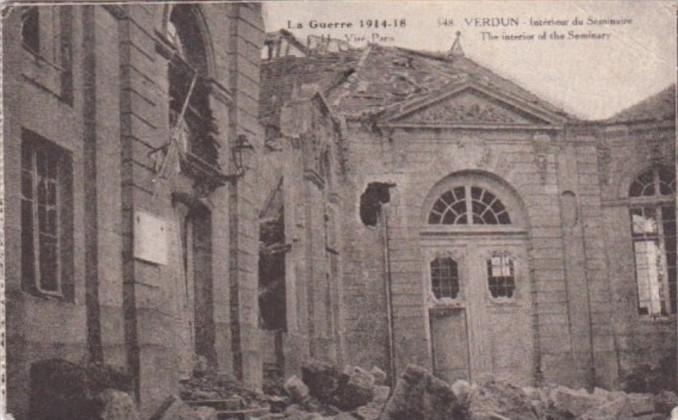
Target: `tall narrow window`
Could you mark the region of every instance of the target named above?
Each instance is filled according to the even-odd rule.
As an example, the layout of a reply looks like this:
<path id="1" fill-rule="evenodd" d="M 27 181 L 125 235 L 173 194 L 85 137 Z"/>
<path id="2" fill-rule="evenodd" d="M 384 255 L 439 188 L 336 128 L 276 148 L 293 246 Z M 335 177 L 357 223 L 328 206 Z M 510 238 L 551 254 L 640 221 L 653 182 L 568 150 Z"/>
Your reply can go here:
<path id="1" fill-rule="evenodd" d="M 456 261 L 448 257 L 443 257 L 441 258 L 437 258 L 430 263 L 431 275 L 431 285 L 433 294 L 437 299 L 448 298 L 454 299 L 458 297 L 459 291 L 459 281 L 458 270 Z"/>
<path id="2" fill-rule="evenodd" d="M 21 30 L 21 34 L 23 45 L 35 54 L 40 54 L 40 47 L 39 14 L 38 7 L 34 6 L 27 7 L 23 10 L 21 18 L 22 23 Z"/>
<path id="3" fill-rule="evenodd" d="M 650 169 L 637 177 L 632 183 L 629 190 L 631 230 L 635 260 L 635 270 L 637 285 L 639 314 L 656 317 L 676 313 L 676 233 L 674 197 L 675 191 L 675 174 L 666 168 L 661 167 Z"/>
<path id="4" fill-rule="evenodd" d="M 173 44 L 175 52 L 170 62 L 168 74 L 169 80 L 169 119 L 173 133 L 179 137 L 185 152 L 189 152 L 211 166 L 218 166 L 218 149 L 217 128 L 209 102 L 210 85 L 208 80 L 207 67 L 206 44 L 201 32 L 197 15 L 194 6 L 181 4 L 173 7 L 168 24 L 167 36 Z"/>
<path id="5" fill-rule="evenodd" d="M 515 290 L 515 284 L 514 263 L 510 256 L 503 254 L 492 256 L 487 262 L 488 287 L 491 295 L 494 298 L 513 298 Z"/>
<path id="6" fill-rule="evenodd" d="M 62 223 L 69 200 L 69 189 L 65 184 L 70 177 L 70 161 L 62 150 L 35 135 L 24 133 L 22 144 L 21 212 L 22 232 L 22 273 L 23 279 L 30 289 L 47 294 L 63 295 L 63 275 L 68 267 L 62 267 L 62 255 L 68 251 L 64 249 L 65 230 L 69 228 L 68 223 Z"/>

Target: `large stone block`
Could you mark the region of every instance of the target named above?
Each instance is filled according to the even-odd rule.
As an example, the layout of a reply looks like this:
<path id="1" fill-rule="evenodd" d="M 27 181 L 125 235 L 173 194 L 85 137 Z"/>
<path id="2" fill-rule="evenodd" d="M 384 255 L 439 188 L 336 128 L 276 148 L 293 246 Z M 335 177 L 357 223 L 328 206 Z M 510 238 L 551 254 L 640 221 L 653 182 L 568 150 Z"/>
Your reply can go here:
<path id="1" fill-rule="evenodd" d="M 448 384 L 434 377 L 424 369 L 416 366 L 409 366 L 399 379 L 393 392 L 379 420 L 407 420 L 412 419 L 447 420 L 462 419 L 461 408 L 454 393 Z"/>
<path id="2" fill-rule="evenodd" d="M 331 402 L 339 386 L 340 374 L 338 370 L 332 365 L 318 361 L 314 361 L 302 366 L 302 378 L 305 384 L 309 387 L 311 395 L 321 401 L 327 403 Z"/>
<path id="3" fill-rule="evenodd" d="M 503 418 L 527 420 L 538 420 L 543 418 L 543 408 L 533 404 L 531 399 L 522 389 L 507 383 L 493 382 L 489 382 L 483 386 L 472 389 L 466 397 L 468 403 L 467 410 L 469 419 L 474 420 L 487 420 L 499 418 Z"/>
<path id="4" fill-rule="evenodd" d="M 102 408 L 102 401 L 104 406 L 112 399 L 110 390 L 100 400 L 97 396 L 108 389 L 114 389 L 120 391 L 132 391 L 132 382 L 130 377 L 124 373 L 106 366 L 93 366 L 85 367 L 60 359 L 51 359 L 37 362 L 32 365 L 30 371 L 30 402 L 28 418 L 38 420 L 65 420 L 72 419 L 75 412 L 81 418 L 99 418 Z M 115 393 L 115 401 L 120 402 L 119 394 Z"/>
<path id="5" fill-rule="evenodd" d="M 127 393 L 112 389 L 105 389 L 98 397 L 101 407 L 100 420 L 141 420 L 135 404 L 131 396 Z"/>

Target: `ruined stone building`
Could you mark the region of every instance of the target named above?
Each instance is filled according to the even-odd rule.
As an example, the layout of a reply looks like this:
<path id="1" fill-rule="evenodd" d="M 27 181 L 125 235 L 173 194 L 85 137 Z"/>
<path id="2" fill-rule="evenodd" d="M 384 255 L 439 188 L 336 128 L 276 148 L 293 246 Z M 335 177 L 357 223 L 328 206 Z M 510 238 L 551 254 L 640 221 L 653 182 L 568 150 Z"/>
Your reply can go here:
<path id="1" fill-rule="evenodd" d="M 124 368 L 135 379 L 137 398 L 146 419 L 175 388 L 179 380 L 191 374 L 195 358 L 206 362 L 211 370 L 229 374 L 255 388 L 261 385 L 261 364 L 257 310 L 258 194 L 252 151 L 260 149 L 263 136 L 257 119 L 259 94 L 259 54 L 265 36 L 259 4 L 55 6 L 15 8 L 4 22 L 4 164 L 7 255 L 6 280 L 9 411 L 23 419 L 28 403 L 31 364 L 56 357 L 76 362 L 100 362 Z"/>
<path id="2" fill-rule="evenodd" d="M 302 44 L 289 33 L 264 34 L 260 4 L 238 3 L 99 5 L 16 7 L 3 21 L 3 144 L 6 263 L 5 272 L 8 409 L 21 420 L 28 413 L 32 374 L 41 361 L 52 359 L 116 366 L 131 376 L 143 418 L 148 418 L 199 367 L 261 390 L 264 376 L 288 377 L 309 359 L 384 369 L 393 379 L 408 363 L 422 365 L 446 380 L 501 378 L 524 384 L 546 381 L 574 385 L 627 386 L 637 371 L 673 360 L 676 349 L 675 173 L 673 167 L 675 119 L 673 86 L 606 121 L 581 121 L 465 57 L 458 42 L 447 55 L 373 45 L 360 49 L 315 38 Z"/>
<path id="3" fill-rule="evenodd" d="M 550 382 L 574 386 L 639 387 L 644 372 L 659 372 L 655 382 L 673 383 L 676 348 L 675 96 L 674 85 L 605 121 L 586 121 L 565 112 L 465 56 L 458 38 L 447 54 L 435 54 L 373 44 L 359 50 L 328 44 L 319 49 L 290 39 L 290 33 L 268 34 L 263 52 L 261 112 L 266 141 L 276 142 L 288 129 L 295 133 L 316 125 L 315 114 L 296 104 L 313 91 L 342 123 L 338 146 L 343 172 L 335 187 L 342 202 L 337 206 L 339 274 L 341 301 L 340 347 L 343 363 L 364 366 L 376 365 L 394 375 L 412 363 L 432 369 L 436 375 L 451 382 L 460 378 L 481 382 L 491 378 L 506 379 L 522 385 Z M 287 285 L 294 282 L 288 266 Z"/>

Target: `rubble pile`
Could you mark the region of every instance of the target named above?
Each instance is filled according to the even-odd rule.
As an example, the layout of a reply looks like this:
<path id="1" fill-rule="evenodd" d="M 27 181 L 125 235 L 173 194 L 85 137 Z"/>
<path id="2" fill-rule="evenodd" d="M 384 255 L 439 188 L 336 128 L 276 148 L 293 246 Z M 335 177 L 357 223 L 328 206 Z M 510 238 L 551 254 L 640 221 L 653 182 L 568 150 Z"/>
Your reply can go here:
<path id="1" fill-rule="evenodd" d="M 571 419 L 586 420 L 657 420 L 669 418 L 671 410 L 678 405 L 678 396 L 670 391 L 663 391 L 657 394 L 609 391 L 596 387 L 593 392 L 556 385 L 549 385 L 541 387 L 520 387 L 506 382 L 492 381 L 479 385 L 460 380 L 451 385 L 435 377 L 423 368 L 410 366 L 399 378 L 393 392 L 385 385 L 386 375 L 378 369 L 367 371 L 358 367 L 347 367 L 342 373 L 329 364 L 313 362 L 303 367 L 301 378 L 293 376 L 286 381 L 285 387 L 290 403 L 284 409 L 255 418 L 259 420 L 285 419 L 290 420 L 406 420 L 410 419 L 443 420 L 561 420 Z"/>
<path id="2" fill-rule="evenodd" d="M 179 398 L 170 396 L 157 415 L 157 420 L 213 420 L 225 418 L 249 418 L 281 409 L 289 403 L 286 398 L 254 392 L 231 378 L 204 370 L 194 369 L 194 376 L 189 379 L 180 382 Z"/>
<path id="3" fill-rule="evenodd" d="M 385 373 L 376 367 L 369 371 L 359 367 L 347 366 L 342 372 L 330 364 L 316 361 L 312 361 L 302 367 L 301 377 L 294 375 L 288 378 L 284 385 L 287 396 L 286 405 L 279 405 L 277 409 L 272 406 L 271 413 L 256 418 L 262 420 L 284 419 L 291 420 L 350 420 L 355 419 L 374 420 L 378 419 L 388 398 L 391 388 L 385 385 L 387 378 Z"/>
<path id="4" fill-rule="evenodd" d="M 313 361 L 302 367 L 301 377 L 294 375 L 288 378 L 282 386 L 274 386 L 277 395 L 268 395 L 251 391 L 235 381 L 219 375 L 203 372 L 181 383 L 179 396 L 170 396 L 150 420 L 212 420 L 237 418 L 255 420 L 557 420 L 665 420 L 678 405 L 678 395 L 666 390 L 655 394 L 604 390 L 596 387 L 593 392 L 556 385 L 538 387 L 520 387 L 506 382 L 492 381 L 482 384 L 473 384 L 459 380 L 450 385 L 417 366 L 409 366 L 399 378 L 393 390 L 387 384 L 387 375 L 376 367 L 369 371 L 359 367 L 347 366 L 342 372 L 330 364 Z M 140 420 L 135 403 L 129 393 L 132 388 L 131 378 L 107 366 L 81 366 L 61 360 L 55 359 L 34 364 L 31 370 L 31 419 L 71 419 L 74 412 L 95 420 Z"/>
<path id="5" fill-rule="evenodd" d="M 139 418 L 136 406 L 130 394 L 132 387 L 132 378 L 114 367 L 101 364 L 80 365 L 61 359 L 48 359 L 34 363 L 30 370 L 30 397 L 28 418 L 36 420 L 71 420 L 76 414 L 80 418 L 103 420 L 135 420 Z"/>

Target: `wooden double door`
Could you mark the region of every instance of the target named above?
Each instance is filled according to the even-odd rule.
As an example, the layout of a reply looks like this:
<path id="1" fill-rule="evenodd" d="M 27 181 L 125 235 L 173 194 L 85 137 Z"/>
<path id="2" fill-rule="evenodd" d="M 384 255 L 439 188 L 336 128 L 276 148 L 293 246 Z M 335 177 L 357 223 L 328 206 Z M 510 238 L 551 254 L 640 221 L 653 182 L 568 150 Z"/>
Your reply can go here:
<path id="1" fill-rule="evenodd" d="M 534 374 L 533 363 L 534 358 L 531 285 L 525 238 L 469 237 L 451 237 L 425 243 L 424 251 L 428 293 L 430 339 L 434 374 L 452 384 L 458 378 L 480 383 L 492 379 L 505 379 L 517 384 L 528 385 L 533 383 Z M 446 276 L 454 281 L 444 284 Z"/>

